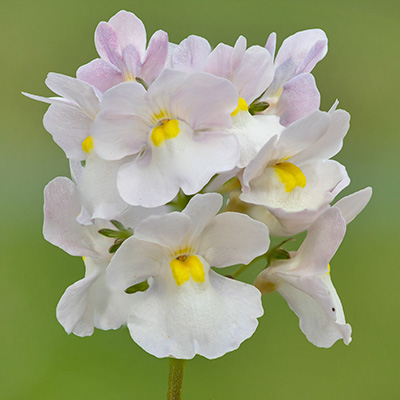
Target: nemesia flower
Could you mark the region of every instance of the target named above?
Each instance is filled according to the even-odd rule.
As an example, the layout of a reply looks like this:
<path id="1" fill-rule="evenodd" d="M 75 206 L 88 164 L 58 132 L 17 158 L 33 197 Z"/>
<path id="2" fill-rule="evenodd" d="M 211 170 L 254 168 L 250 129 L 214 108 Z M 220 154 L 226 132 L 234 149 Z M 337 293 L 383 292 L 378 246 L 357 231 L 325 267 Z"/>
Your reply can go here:
<path id="1" fill-rule="evenodd" d="M 95 37 L 96 48 L 101 58 L 94 60 L 78 69 L 77 74 L 78 78 L 91 84 L 103 92 L 121 82 L 139 79 L 148 85 L 162 72 L 168 53 L 168 35 L 161 30 L 154 33 L 150 40 L 146 51 L 146 32 L 142 21 L 132 13 L 125 11 L 120 11 L 107 22 L 100 22 L 96 30 Z"/>
<path id="2" fill-rule="evenodd" d="M 241 35 L 233 47 L 221 43 L 212 51 L 205 62 L 204 71 L 228 79 L 237 87 L 239 94 L 239 102 L 236 108 L 232 113 L 233 125 L 229 132 L 233 133 L 238 139 L 241 152 L 241 156 L 237 166 L 242 169 L 253 159 L 264 144 L 273 136 L 280 133 L 283 128 L 280 124 L 278 116 L 254 116 L 250 114 L 249 107 L 254 100 L 262 95 L 273 79 L 273 67 L 271 55 L 266 49 L 259 46 L 252 46 L 246 50 L 247 40 Z"/>
<path id="3" fill-rule="evenodd" d="M 51 104 L 44 117 L 43 122 L 45 129 L 52 135 L 54 140 L 62 149 L 68 158 L 74 160 L 85 160 L 89 151 L 92 146 L 90 135 L 90 127 L 99 110 L 100 97 L 95 88 L 87 83 L 61 74 L 49 73 L 45 82 L 50 89 L 62 97 L 53 97 L 49 98 L 23 93 L 23 94 L 35 100 Z"/>
<path id="4" fill-rule="evenodd" d="M 261 96 L 273 79 L 273 67 L 272 58 L 268 50 L 260 46 L 251 46 L 248 50 L 246 38 L 240 36 L 234 47 L 220 43 L 212 52 L 210 45 L 207 40 L 199 36 L 191 35 L 179 44 L 172 48 L 170 60 L 167 64 L 170 68 L 190 73 L 199 72 L 206 72 L 228 80 L 237 88 L 239 95 L 239 102 L 232 111 L 233 125 L 228 131 L 236 136 L 239 142 L 241 156 L 237 166 L 241 168 L 245 167 L 267 141 L 273 136 L 281 131 L 282 127 L 279 123 L 279 116 L 252 116 L 249 112 L 249 106 L 257 97 Z"/>
<path id="5" fill-rule="evenodd" d="M 329 159 L 339 151 L 342 145 L 343 138 L 347 132 L 349 124 L 349 114 L 342 110 L 337 110 L 333 108 L 328 113 L 317 111 L 287 127 L 280 135 L 273 138 L 266 144 L 244 170 L 242 180 L 242 193 L 239 198 L 245 202 L 266 207 L 268 211 L 276 219 L 276 223 L 268 224 L 273 234 L 293 235 L 307 228 L 329 204 L 340 191 L 349 184 L 349 179 L 344 167 L 337 162 Z"/>
<path id="6" fill-rule="evenodd" d="M 114 289 L 122 290 L 146 280 L 150 287 L 146 292 L 132 294 L 132 306 L 128 321 L 128 325 L 132 338 L 148 352 L 158 357 L 172 357 L 190 360 L 197 354 L 213 359 L 235 349 L 256 330 L 258 317 L 263 314 L 259 292 L 252 286 L 217 274 L 210 267 L 221 268 L 238 263 L 247 264 L 256 257 L 266 252 L 269 245 L 268 229 L 262 224 L 242 214 L 228 212 L 216 215 L 222 204 L 222 196 L 214 193 L 194 196 L 182 213 L 175 212 L 164 216 L 148 218 L 136 227 L 134 236 L 126 240 L 113 258 L 108 269 L 107 278 Z"/>
<path id="7" fill-rule="evenodd" d="M 262 271 L 255 281 L 255 285 L 263 294 L 277 291 L 282 295 L 299 318 L 300 322 L 300 328 L 310 342 L 319 347 L 330 347 L 338 340 L 342 338 L 345 344 L 349 344 L 351 340 L 351 327 L 346 323 L 342 305 L 331 280 L 329 262 L 337 250 L 345 234 L 346 224 L 339 209 L 333 207 L 322 214 L 312 225 L 309 229 L 306 238 L 297 252 L 292 253 L 290 260 L 274 260 L 269 267 Z"/>
<path id="8" fill-rule="evenodd" d="M 309 73 L 320 60 L 327 54 L 327 38 L 324 32 L 319 29 L 312 29 L 303 31 L 297 33 L 284 40 L 279 50 L 274 63 L 275 71 L 274 79 L 260 100 L 267 102 L 269 106 L 264 113 L 267 114 L 272 114 L 280 116 L 280 123 L 285 126 L 309 114 L 320 107 L 320 95 L 315 83 L 315 78 Z M 276 34 L 274 33 L 267 40 L 266 48 L 274 57 L 276 44 Z"/>
<path id="9" fill-rule="evenodd" d="M 86 271 L 85 277 L 67 288 L 57 307 L 57 318 L 68 333 L 73 333 L 79 336 L 91 335 L 95 327 L 105 330 L 118 328 L 125 323 L 132 298 L 124 292 L 120 292 L 110 289 L 105 280 L 105 271 L 112 257 L 108 250 L 115 240 L 98 234 L 100 228 L 115 228 L 108 221 L 97 219 L 87 225 L 81 225 L 76 219 L 82 208 L 79 192 L 75 184 L 67 178 L 59 177 L 49 183 L 45 189 L 44 222 L 43 234 L 46 240 L 62 249 L 71 255 L 84 257 Z M 131 207 L 122 214 L 114 216 L 129 228 L 133 228 L 142 220 L 150 214 L 163 212 L 161 210 L 151 210 L 138 207 Z"/>
<path id="10" fill-rule="evenodd" d="M 189 74 L 179 71 L 165 70 L 147 91 L 138 83 L 130 82 L 123 83 L 105 92 L 101 105 L 101 110 L 92 127 L 95 150 L 104 160 L 118 160 L 130 155 L 136 155 L 134 159 L 121 166 L 118 174 L 117 185 L 121 196 L 128 204 L 155 207 L 165 204 L 173 199 L 181 188 L 185 194 L 191 195 L 201 190 L 214 174 L 234 168 L 239 158 L 239 147 L 236 138 L 225 131 L 232 126 L 231 115 L 238 101 L 237 91 L 227 80 L 203 73 Z"/>

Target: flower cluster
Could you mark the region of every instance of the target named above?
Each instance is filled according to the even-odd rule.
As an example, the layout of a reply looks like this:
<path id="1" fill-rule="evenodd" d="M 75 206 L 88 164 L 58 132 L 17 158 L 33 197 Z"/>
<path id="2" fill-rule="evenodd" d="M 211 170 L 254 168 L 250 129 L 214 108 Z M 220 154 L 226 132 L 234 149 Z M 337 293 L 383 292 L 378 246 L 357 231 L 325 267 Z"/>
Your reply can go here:
<path id="1" fill-rule="evenodd" d="M 343 238 L 347 224 L 366 206 L 372 194 L 368 187 L 331 205 L 335 198 L 350 182 L 345 167 L 332 159 L 340 150 L 349 126 L 349 114 L 333 105 L 328 112 L 319 111 L 320 96 L 311 70 L 327 53 L 327 39 L 323 31 L 315 29 L 299 32 L 286 39 L 275 56 L 276 34 L 270 34 L 265 46 L 247 46 L 246 38 L 240 36 L 234 46 L 220 44 L 213 49 L 205 38 L 191 35 L 178 44 L 170 43 L 166 32 L 156 31 L 147 44 L 145 26 L 134 14 L 121 10 L 107 22 L 101 22 L 96 29 L 95 42 L 99 57 L 78 69 L 76 78 L 50 72 L 45 84 L 58 96 L 49 98 L 25 94 L 50 105 L 44 117 L 44 126 L 69 159 L 72 179 L 57 177 L 45 187 L 44 235 L 47 240 L 72 255 L 83 257 L 86 269 L 85 277 L 67 288 L 57 307 L 57 317 L 67 332 L 82 336 L 91 335 L 95 329 L 116 329 L 126 323 L 134 341 L 154 356 L 190 359 L 197 354 L 213 359 L 235 349 L 254 333 L 262 313 L 261 294 L 278 291 L 300 319 L 300 327 L 310 342 L 321 347 L 329 347 L 340 338 L 347 344 L 351 341 L 351 327 L 346 323 L 342 306 L 331 280 L 329 263 Z M 238 264 L 249 265 L 263 267 L 253 285 L 236 280 L 243 266 L 232 276 L 225 276 L 223 268 Z M 270 235 L 289 237 L 306 230 L 307 236 L 297 252 L 288 252 L 280 245 L 270 248 Z"/>

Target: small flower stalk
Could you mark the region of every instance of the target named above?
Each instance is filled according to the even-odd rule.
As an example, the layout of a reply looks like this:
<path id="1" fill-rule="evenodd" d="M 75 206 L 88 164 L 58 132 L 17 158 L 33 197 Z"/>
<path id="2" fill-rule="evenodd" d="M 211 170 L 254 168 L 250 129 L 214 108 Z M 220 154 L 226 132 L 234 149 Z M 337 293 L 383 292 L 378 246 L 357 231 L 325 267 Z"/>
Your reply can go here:
<path id="1" fill-rule="evenodd" d="M 57 318 L 67 332 L 80 336 L 92 336 L 94 329 L 113 330 L 126 325 L 134 342 L 155 357 L 171 359 L 168 399 L 181 399 L 184 361 L 199 355 L 212 360 L 236 349 L 255 332 L 263 311 L 261 296 L 277 291 L 299 318 L 300 328 L 310 342 L 319 347 L 330 347 L 341 338 L 346 345 L 351 342 L 351 327 L 346 321 L 342 305 L 332 282 L 335 269 L 341 267 L 330 262 L 345 235 L 346 227 L 368 203 L 373 190 L 367 188 L 336 201 L 336 197 L 351 182 L 345 167 L 332 158 L 341 150 L 351 117 L 335 103 L 328 112 L 319 110 L 321 97 L 311 70 L 327 54 L 327 37 L 321 29 L 312 29 L 296 33 L 285 40 L 276 52 L 276 33 L 269 35 L 265 46 L 247 46 L 247 40 L 241 35 L 233 46 L 220 43 L 214 50 L 205 38 L 192 35 L 178 44 L 170 43 L 166 31 L 157 31 L 147 43 L 145 27 L 138 17 L 128 11 L 120 11 L 107 22 L 101 22 L 96 29 L 95 44 L 99 57 L 80 67 L 75 78 L 51 72 L 45 81 L 56 97 L 47 98 L 24 93 L 28 97 L 49 104 L 42 123 L 69 160 L 71 177 L 56 177 L 45 188 L 44 235 L 47 240 L 73 256 L 83 257 L 85 276 L 66 289 L 57 307 Z M 285 246 L 292 236 L 304 231 L 308 234 L 296 251 L 287 251 Z M 242 282 L 239 274 L 245 269 L 253 273 L 254 283 Z M 287 237 L 277 246 L 269 247 L 272 236 Z M 224 269 L 235 265 L 236 273 L 227 273 Z"/>

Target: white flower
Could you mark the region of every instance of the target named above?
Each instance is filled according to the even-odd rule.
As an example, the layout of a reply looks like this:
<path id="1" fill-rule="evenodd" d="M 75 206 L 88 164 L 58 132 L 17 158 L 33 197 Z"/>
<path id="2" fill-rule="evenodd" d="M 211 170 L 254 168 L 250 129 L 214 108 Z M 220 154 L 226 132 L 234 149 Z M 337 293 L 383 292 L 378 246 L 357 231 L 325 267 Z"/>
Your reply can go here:
<path id="1" fill-rule="evenodd" d="M 253 334 L 257 326 L 257 318 L 263 314 L 259 292 L 252 286 L 217 274 L 210 267 L 222 268 L 238 263 L 246 264 L 267 250 L 269 245 L 268 228 L 245 215 L 234 213 L 224 213 L 216 215 L 222 204 L 222 196 L 214 193 L 194 196 L 183 212 L 148 218 L 135 229 L 135 235 L 126 240 L 112 260 L 108 269 L 107 277 L 114 288 L 122 291 L 130 286 L 147 280 L 151 287 L 145 292 L 132 294 L 133 307 L 127 322 L 132 338 L 148 352 L 158 357 L 172 357 L 190 360 L 197 354 L 213 359 L 237 348 L 242 342 Z"/>
<path id="2" fill-rule="evenodd" d="M 81 225 L 77 220 L 82 208 L 79 192 L 73 182 L 63 177 L 58 177 L 49 183 L 45 189 L 44 222 L 43 232 L 45 239 L 72 255 L 84 257 L 86 272 L 85 277 L 67 288 L 57 307 L 57 318 L 68 333 L 73 333 L 79 336 L 91 335 L 95 327 L 105 330 L 110 329 L 116 329 L 126 322 L 129 307 L 132 299 L 128 294 L 110 289 L 105 280 L 105 271 L 112 257 L 108 250 L 115 240 L 97 233 L 100 228 L 116 228 L 108 222 L 103 220 L 96 220 L 85 225 Z M 150 210 L 137 207 L 131 207 L 122 214 L 115 217 L 129 228 L 133 228 L 144 218 L 152 213 L 157 213 L 163 210 Z"/>
<path id="3" fill-rule="evenodd" d="M 43 119 L 44 128 L 52 135 L 54 140 L 62 149 L 68 158 L 74 160 L 86 160 L 88 153 L 92 150 L 93 144 L 90 135 L 90 127 L 99 110 L 100 96 L 96 91 L 95 88 L 87 83 L 74 78 L 59 74 L 53 73 L 49 73 L 45 82 L 50 89 L 62 97 L 55 97 L 49 98 L 23 93 L 26 96 L 39 101 L 51 104 Z"/>
<path id="4" fill-rule="evenodd" d="M 264 206 L 267 212 L 264 218 L 269 227 L 272 234 L 281 235 L 292 235 L 304 230 L 326 209 L 334 198 L 350 181 L 344 167 L 337 162 L 329 159 L 341 149 L 343 138 L 347 132 L 349 125 L 349 114 L 342 110 L 331 109 L 328 113 L 319 111 L 315 111 L 310 115 L 295 122 L 288 127 L 278 136 L 273 137 L 260 151 L 244 170 L 242 180 L 243 193 L 239 196 L 241 200 L 248 203 Z"/>
<path id="5" fill-rule="evenodd" d="M 93 127 L 93 133 L 95 148 L 99 155 L 106 160 L 117 160 L 129 155 L 136 155 L 133 160 L 124 164 L 118 174 L 117 185 L 122 198 L 130 204 L 148 207 L 155 207 L 165 204 L 173 199 L 181 188 L 185 194 L 191 195 L 201 190 L 214 174 L 232 169 L 239 159 L 239 148 L 236 138 L 225 131 L 232 126 L 230 113 L 236 106 L 238 99 L 237 91 L 227 80 L 203 73 L 193 74 L 177 71 L 165 70 L 147 91 L 138 83 L 128 82 L 120 84 L 105 93 L 101 105 L 101 111 L 97 117 Z"/>
<path id="6" fill-rule="evenodd" d="M 339 209 L 333 207 L 322 214 L 312 225 L 309 229 L 305 240 L 299 249 L 289 260 L 273 261 L 269 267 L 262 271 L 255 281 L 255 285 L 263 293 L 268 293 L 277 290 L 286 300 L 289 306 L 300 319 L 300 328 L 310 342 L 319 347 L 330 347 L 338 340 L 342 338 L 345 344 L 349 344 L 351 340 L 351 327 L 346 323 L 342 305 L 331 280 L 329 262 L 337 250 L 345 234 L 346 224 Z"/>

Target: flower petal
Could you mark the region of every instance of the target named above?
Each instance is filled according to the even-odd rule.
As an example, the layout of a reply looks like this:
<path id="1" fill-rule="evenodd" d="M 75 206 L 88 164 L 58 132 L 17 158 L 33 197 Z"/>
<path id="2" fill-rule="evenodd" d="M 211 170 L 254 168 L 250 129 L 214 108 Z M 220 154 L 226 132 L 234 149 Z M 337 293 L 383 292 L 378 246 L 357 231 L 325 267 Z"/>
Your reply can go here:
<path id="1" fill-rule="evenodd" d="M 289 306 L 299 318 L 300 328 L 310 342 L 319 347 L 328 348 L 332 346 L 337 340 L 342 339 L 347 346 L 351 340 L 351 329 L 350 325 L 345 323 L 343 309 L 339 297 L 328 276 L 322 280 L 309 280 L 303 283 L 308 285 L 308 293 L 296 288 L 286 283 L 282 284 L 278 291 L 286 300 Z M 318 297 L 311 296 L 309 293 L 318 293 Z"/>
<path id="2" fill-rule="evenodd" d="M 90 84 L 94 86 L 102 92 L 105 92 L 112 87 L 117 85 L 123 81 L 122 72 L 116 67 L 106 61 L 102 59 L 96 59 L 80 67 L 77 71 L 77 78 Z"/>
<path id="3" fill-rule="evenodd" d="M 158 77 L 162 71 L 166 62 L 168 54 L 168 34 L 161 30 L 155 32 L 151 38 L 147 49 L 145 58 L 143 63 L 141 69 L 140 77 L 146 82 L 150 83 Z"/>
<path id="4" fill-rule="evenodd" d="M 146 38 L 146 32 L 145 27 L 142 21 L 134 14 L 125 10 L 121 10 L 114 16 L 109 20 L 109 24 L 114 28 L 118 36 L 118 40 L 120 47 L 122 50 L 128 46 L 132 45 L 138 50 L 139 54 L 144 55 L 145 48 L 147 39 Z"/>
<path id="5" fill-rule="evenodd" d="M 135 303 L 128 321 L 128 326 L 133 340 L 148 352 L 160 358 L 165 357 L 173 357 L 181 359 L 190 359 L 198 354 L 210 359 L 214 359 L 221 356 L 230 351 L 237 349 L 242 342 L 253 334 L 258 324 L 257 320 L 263 313 L 258 290 L 250 285 L 223 277 L 210 270 L 209 275 L 209 282 L 205 282 L 200 285 L 194 282 L 188 282 L 181 286 L 181 290 L 169 290 L 155 280 L 147 292 L 138 294 L 134 299 Z"/>
<path id="6" fill-rule="evenodd" d="M 297 76 L 292 79 L 283 86 L 283 91 L 276 106 L 275 113 L 280 116 L 280 121 L 282 125 L 287 126 L 297 120 L 306 116 L 315 110 L 318 110 L 320 105 L 320 94 L 316 86 L 314 77 L 310 73 L 305 73 Z"/>
<path id="7" fill-rule="evenodd" d="M 61 248 L 68 253 L 75 256 L 82 256 L 99 257 L 102 255 L 96 250 L 92 234 L 92 229 L 88 227 L 84 227 L 77 222 L 76 218 L 81 211 L 81 204 L 78 190 L 72 181 L 67 178 L 59 177 L 53 180 L 45 187 L 44 194 L 45 199 L 44 208 L 44 221 L 43 234 L 46 240 L 55 245 Z"/>
<path id="8" fill-rule="evenodd" d="M 263 254 L 268 250 L 270 241 L 268 228 L 263 224 L 243 214 L 229 212 L 225 212 L 216 216 L 206 227 L 202 232 L 199 241 L 199 252 L 207 261 L 212 267 L 225 267 L 240 263 L 244 264 L 248 264 L 255 258 Z"/>
<path id="9" fill-rule="evenodd" d="M 357 215 L 365 208 L 369 201 L 372 195 L 372 190 L 371 186 L 361 190 L 343 198 L 337 202 L 334 206 L 340 209 L 341 213 L 347 224 L 354 220 Z"/>
<path id="10" fill-rule="evenodd" d="M 297 74 L 305 72 L 309 72 L 313 69 L 317 62 L 321 60 L 327 53 L 327 38 L 324 32 L 319 29 L 312 29 L 298 32 L 284 40 L 277 54 L 275 62 L 275 66 L 278 67 L 289 59 L 293 61 L 297 68 Z"/>
<path id="11" fill-rule="evenodd" d="M 200 72 L 203 70 L 207 57 L 211 51 L 211 47 L 208 41 L 200 36 L 192 35 L 182 41 L 174 50 L 172 54 L 171 62 L 173 69 L 190 73 L 195 72 Z"/>

